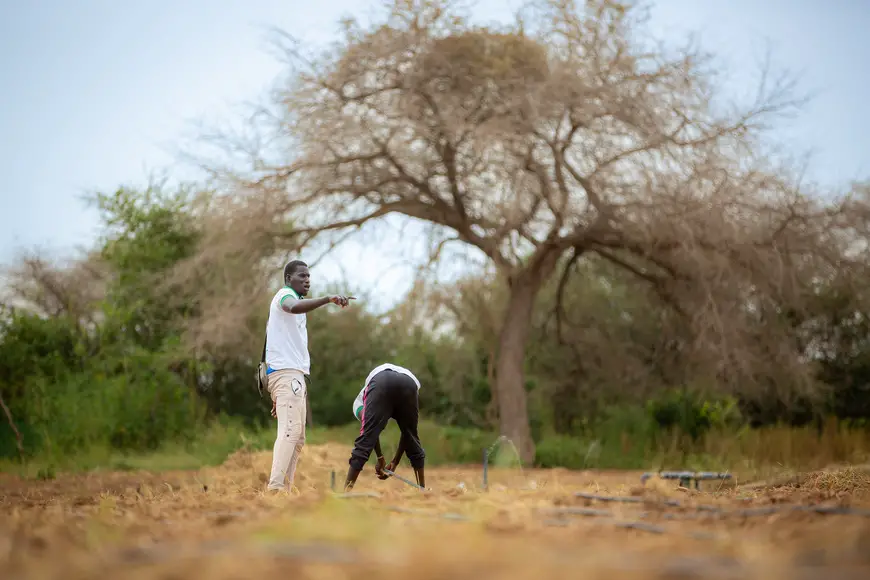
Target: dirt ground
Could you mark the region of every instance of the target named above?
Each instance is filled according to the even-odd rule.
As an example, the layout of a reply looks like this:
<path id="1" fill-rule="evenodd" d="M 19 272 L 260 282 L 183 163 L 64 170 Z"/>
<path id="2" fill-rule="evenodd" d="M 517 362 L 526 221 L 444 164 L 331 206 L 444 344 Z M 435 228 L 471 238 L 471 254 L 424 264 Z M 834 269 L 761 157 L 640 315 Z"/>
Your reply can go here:
<path id="1" fill-rule="evenodd" d="M 299 468 L 298 490 L 277 496 L 263 492 L 271 454 L 238 452 L 219 467 L 192 472 L 161 473 L 113 472 L 61 476 L 51 481 L 27 481 L 0 475 L 0 578 L 123 578 L 208 579 L 250 578 L 269 573 L 281 578 L 398 578 L 409 579 L 474 578 L 478 580 L 501 578 L 661 578 L 870 578 L 870 473 L 855 468 L 812 475 L 799 483 L 750 489 L 709 482 L 700 492 L 679 489 L 676 483 L 652 479 L 641 486 L 639 472 L 573 472 L 565 470 L 489 470 L 489 490 L 483 491 L 481 467 L 428 469 L 427 491 L 421 492 L 394 478 L 378 481 L 369 463 L 350 497 L 330 491 L 332 470 L 339 489 L 346 471 L 349 446 L 307 446 Z M 410 468 L 403 464 L 398 473 L 413 480 Z"/>

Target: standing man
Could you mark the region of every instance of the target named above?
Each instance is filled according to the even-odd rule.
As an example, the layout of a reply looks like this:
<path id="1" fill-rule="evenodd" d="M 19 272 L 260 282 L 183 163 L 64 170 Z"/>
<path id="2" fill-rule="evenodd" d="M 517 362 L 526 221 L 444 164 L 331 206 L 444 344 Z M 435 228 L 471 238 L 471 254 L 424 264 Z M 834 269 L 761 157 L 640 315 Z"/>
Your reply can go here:
<path id="1" fill-rule="evenodd" d="M 376 472 L 381 480 L 389 476 L 383 472 L 385 461 L 380 445 L 379 436 L 391 418 L 395 419 L 401 431 L 401 436 L 393 461 L 386 467 L 391 471 L 395 471 L 405 451 L 413 468 L 418 486 L 425 487 L 424 470 L 425 453 L 418 436 L 419 396 L 420 383 L 410 370 L 388 363 L 377 367 L 369 373 L 362 389 L 353 404 L 354 415 L 361 423 L 360 435 L 356 438 L 350 460 L 344 490 L 351 490 L 374 448 L 377 456 Z"/>
<path id="2" fill-rule="evenodd" d="M 297 259 L 288 263 L 284 269 L 284 287 L 275 294 L 271 302 L 266 332 L 267 387 L 272 400 L 272 416 L 278 419 L 277 435 L 273 451 L 273 459 L 268 490 L 284 490 L 284 479 L 286 475 L 291 490 L 299 457 L 305 441 L 306 399 L 306 375 L 310 374 L 306 313 L 330 303 L 345 307 L 353 297 L 333 296 L 305 299 L 310 287 L 310 274 L 307 264 Z"/>

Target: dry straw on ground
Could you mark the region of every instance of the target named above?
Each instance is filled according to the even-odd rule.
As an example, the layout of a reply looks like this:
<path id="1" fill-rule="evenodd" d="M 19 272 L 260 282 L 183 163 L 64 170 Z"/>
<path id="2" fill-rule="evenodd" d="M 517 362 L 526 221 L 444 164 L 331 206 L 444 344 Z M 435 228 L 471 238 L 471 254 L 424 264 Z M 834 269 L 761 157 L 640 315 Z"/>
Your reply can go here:
<path id="1" fill-rule="evenodd" d="M 299 578 L 427 577 L 524 578 L 598 578 L 618 573 L 620 578 L 776 578 L 787 569 L 831 573 L 834 568 L 855 570 L 870 567 L 870 521 L 865 512 L 826 514 L 790 509 L 791 504 L 839 506 L 857 510 L 870 505 L 870 474 L 857 467 L 808 475 L 801 484 L 743 492 L 738 486 L 715 493 L 715 485 L 689 494 L 664 481 L 640 486 L 640 473 L 492 469 L 489 491 L 482 491 L 480 466 L 430 469 L 427 482 L 431 490 L 423 494 L 397 480 L 378 481 L 367 468 L 350 498 L 330 491 L 330 472 L 335 470 L 338 485 L 343 479 L 349 448 L 343 445 L 308 446 L 301 462 L 297 491 L 276 496 L 263 493 L 270 454 L 237 452 L 221 466 L 193 472 L 69 474 L 44 483 L 4 477 L 0 537 L 0 576 L 7 578 L 90 578 L 100 575 L 116 578 L 241 578 L 263 573 L 290 573 Z"/>

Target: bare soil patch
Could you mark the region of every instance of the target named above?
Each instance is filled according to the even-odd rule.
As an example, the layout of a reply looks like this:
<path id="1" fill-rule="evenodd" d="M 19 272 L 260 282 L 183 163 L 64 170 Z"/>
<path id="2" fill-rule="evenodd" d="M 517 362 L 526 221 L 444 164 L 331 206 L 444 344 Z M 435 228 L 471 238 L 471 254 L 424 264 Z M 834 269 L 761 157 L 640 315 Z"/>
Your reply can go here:
<path id="1" fill-rule="evenodd" d="M 349 446 L 332 444 L 306 447 L 299 469 L 298 490 L 275 496 L 263 491 L 271 454 L 238 452 L 219 467 L 190 472 L 156 473 L 134 472 L 63 475 L 52 481 L 32 481 L 3 476 L 0 484 L 0 578 L 249 578 L 266 573 L 296 578 L 564 578 L 777 578 L 870 577 L 870 470 L 850 467 L 810 474 L 800 480 L 767 486 L 706 486 L 703 491 L 679 490 L 674 483 L 653 480 L 641 487 L 640 472 L 490 469 L 488 490 L 483 490 L 480 466 L 427 469 L 428 493 L 413 489 L 395 478 L 379 482 L 367 466 L 350 498 L 330 490 L 331 470 L 339 488 L 346 470 Z M 403 465 L 399 473 L 410 478 L 410 470 Z"/>

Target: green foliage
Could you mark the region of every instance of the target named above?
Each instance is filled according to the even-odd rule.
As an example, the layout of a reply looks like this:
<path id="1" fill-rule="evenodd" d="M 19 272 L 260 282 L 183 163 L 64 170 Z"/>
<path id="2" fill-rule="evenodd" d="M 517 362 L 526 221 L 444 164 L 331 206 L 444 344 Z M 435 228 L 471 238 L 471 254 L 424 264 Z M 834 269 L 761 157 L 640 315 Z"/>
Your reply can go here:
<path id="1" fill-rule="evenodd" d="M 158 188 L 148 188 L 143 192 L 122 188 L 110 195 L 100 194 L 96 195 L 96 203 L 102 214 L 106 230 L 102 244 L 101 256 L 111 268 L 113 280 L 103 305 L 105 317 L 104 330 L 112 339 L 124 338 L 149 349 L 160 349 L 164 341 L 174 338 L 184 317 L 192 313 L 193 297 L 175 295 L 172 288 L 164 285 L 163 275 L 174 265 L 191 254 L 195 247 L 198 236 L 191 219 L 185 210 L 186 197 L 184 191 L 167 193 Z"/>
<path id="2" fill-rule="evenodd" d="M 47 466 L 39 469 L 37 473 L 37 479 L 42 480 L 52 480 L 56 478 L 56 472 L 52 466 Z"/>
<path id="3" fill-rule="evenodd" d="M 60 455 L 89 446 L 106 445 L 119 450 L 144 450 L 157 448 L 164 440 L 192 438 L 204 419 L 201 406 L 182 374 L 173 369 L 180 358 L 178 332 L 180 319 L 189 309 L 170 307 L 169 291 L 159 285 L 161 275 L 193 249 L 196 235 L 181 208 L 181 197 L 150 189 L 142 193 L 121 188 L 112 195 L 97 195 L 107 233 L 102 242 L 101 254 L 111 271 L 107 292 L 99 307 L 101 316 L 96 327 L 85 327 L 67 315 L 45 318 L 29 312 L 15 311 L 4 317 L 0 329 L 0 388 L 24 438 L 27 454 Z M 7 457 L 15 453 L 9 426 L 3 423 L 1 453 Z"/>
<path id="4" fill-rule="evenodd" d="M 657 398 L 650 400 L 645 407 L 634 405 L 610 406 L 603 409 L 598 419 L 584 426 L 578 436 L 548 435 L 538 443 L 537 460 L 541 466 L 580 468 L 639 468 L 647 466 L 659 457 L 663 449 L 669 449 L 687 460 L 692 445 L 698 445 L 713 431 L 734 433 L 741 423 L 735 400 L 708 401 L 682 390 L 667 392 Z"/>
<path id="5" fill-rule="evenodd" d="M 552 435 L 537 442 L 536 457 L 536 463 L 543 468 L 565 467 L 571 469 L 583 469 L 595 466 L 600 466 L 599 460 L 600 454 L 600 444 L 596 441 L 588 442 L 577 438 L 560 435 Z"/>
<path id="6" fill-rule="evenodd" d="M 835 424 L 821 437 L 811 430 L 778 427 L 759 430 L 721 433 L 711 431 L 697 442 L 686 440 L 647 440 L 627 454 L 617 445 L 602 446 L 601 439 L 550 435 L 541 438 L 535 466 L 577 469 L 608 469 L 621 468 L 651 470 L 666 469 L 710 470 L 760 474 L 774 468 L 820 468 L 835 462 L 862 462 L 870 458 L 870 436 Z M 31 478 L 52 479 L 61 471 L 126 470 L 156 471 L 190 469 L 218 465 L 237 450 L 271 451 L 275 436 L 274 428 L 251 430 L 234 418 L 221 415 L 216 417 L 193 438 L 179 441 L 166 441 L 153 451 L 116 450 L 107 445 L 94 445 L 57 456 L 40 455 L 24 465 L 0 459 L 0 471 L 12 471 Z M 427 455 L 427 465 L 464 465 L 482 478 L 481 466 L 483 449 L 491 447 L 497 438 L 495 433 L 440 425 L 424 419 L 420 425 L 420 433 Z M 308 432 L 308 443 L 313 445 L 331 442 L 345 445 L 349 455 L 358 427 L 357 422 L 340 426 L 311 428 Z M 518 467 L 515 456 L 509 446 L 502 446 L 490 460 L 491 467 Z M 398 440 L 399 432 L 394 423 L 390 423 L 382 436 L 384 451 L 390 456 Z M 490 472 L 490 482 L 497 482 L 498 472 Z M 481 481 L 466 481 L 477 486 Z"/>
<path id="7" fill-rule="evenodd" d="M 107 443 L 118 449 L 153 449 L 167 437 L 193 437 L 202 417 L 193 393 L 169 370 L 161 355 L 140 348 L 110 349 L 95 356 L 86 356 L 86 348 L 64 318 L 42 319 L 33 315 L 17 314 L 4 326 L 0 352 L 0 360 L 11 367 L 2 382 L 4 397 L 23 436 L 26 452 L 31 455 L 36 453 L 61 454 L 92 445 Z M 12 456 L 16 453 L 10 428 L 4 421 L 0 426 L 3 456 Z M 45 349 L 52 345 L 58 347 L 53 351 Z"/>
<path id="8" fill-rule="evenodd" d="M 200 236 L 190 210 L 187 191 L 122 189 L 95 197 L 105 225 L 98 252 L 109 272 L 104 295 L 90 323 L 66 314 L 48 318 L 8 307 L 0 311 L 0 390 L 23 437 L 26 456 L 44 458 L 45 476 L 72 454 L 91 454 L 85 463 L 135 469 L 143 452 L 185 466 L 201 460 L 216 461 L 242 444 L 268 450 L 273 442 L 268 400 L 257 398 L 252 375 L 262 342 L 232 351 L 191 352 L 183 347 L 184 322 L 198 315 L 199 291 L 171 284 L 173 267 L 196 251 Z M 624 274 L 600 262 L 585 261 L 566 289 L 562 328 L 556 328 L 553 315 L 543 314 L 536 320 L 526 363 L 531 427 L 541 467 L 644 467 L 664 461 L 682 465 L 712 465 L 718 456 L 704 447 L 719 434 L 731 433 L 737 446 L 745 444 L 745 424 L 761 425 L 832 414 L 860 428 L 870 410 L 870 317 L 856 297 L 835 288 L 823 289 L 808 313 L 783 315 L 801 334 L 802 341 L 826 344 L 818 377 L 829 387 L 822 407 L 759 396 L 753 401 L 712 395 L 715 389 L 688 388 L 701 384 L 669 349 L 675 332 L 658 306 Z M 348 309 L 323 308 L 308 316 L 312 369 L 310 399 L 315 425 L 308 438 L 312 443 L 327 437 L 352 442 L 359 424 L 351 420 L 350 406 L 370 369 L 385 361 L 410 367 L 421 381 L 421 430 L 431 462 L 478 463 L 497 437 L 490 378 L 497 330 L 484 310 L 496 293 L 490 279 L 473 280 L 451 296 L 460 323 L 455 332 L 436 337 L 396 312 L 386 321 L 367 311 L 361 301 Z M 0 420 L 0 458 L 18 456 L 11 427 Z M 540 313 L 552 313 L 556 288 L 548 286 L 541 296 Z M 398 430 L 388 427 L 384 446 L 395 446 Z M 506 450 L 492 458 L 512 462 Z"/>
<path id="9" fill-rule="evenodd" d="M 735 399 L 729 399 L 713 401 L 704 399 L 685 390 L 675 390 L 666 393 L 662 396 L 647 403 L 647 410 L 660 429 L 667 430 L 676 429 L 688 435 L 696 441 L 711 429 L 716 428 L 732 427 L 741 423 L 740 413 Z"/>
<path id="10" fill-rule="evenodd" d="M 0 318 L 0 380 L 4 386 L 4 393 L 14 401 L 23 394 L 23 390 L 15 390 L 13 387 L 22 385 L 25 380 L 34 373 L 53 373 L 74 367 L 80 359 L 82 346 L 79 330 L 74 321 L 64 317 L 46 319 L 19 310 L 8 310 Z"/>
<path id="11" fill-rule="evenodd" d="M 45 319 L 21 311 L 12 311 L 0 319 L 0 391 L 16 422 L 27 454 L 37 453 L 42 445 L 42 419 L 39 412 L 48 402 L 44 400 L 46 392 L 51 392 L 43 386 L 49 381 L 48 377 L 57 376 L 80 366 L 81 344 L 75 324 L 67 318 Z M 0 456 L 11 457 L 17 455 L 14 432 L 5 420 L 0 422 Z"/>

